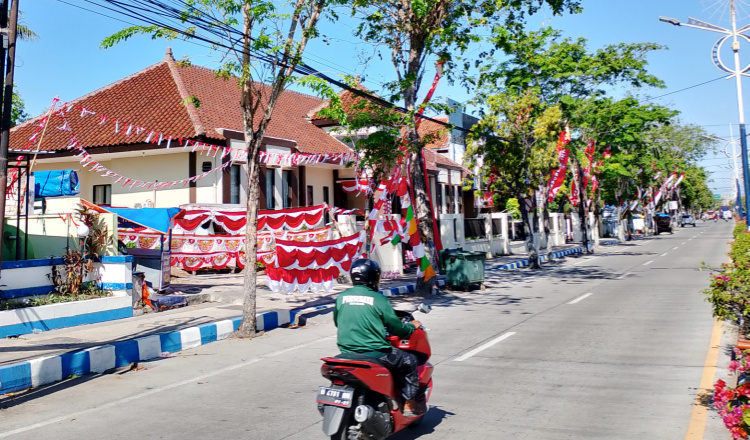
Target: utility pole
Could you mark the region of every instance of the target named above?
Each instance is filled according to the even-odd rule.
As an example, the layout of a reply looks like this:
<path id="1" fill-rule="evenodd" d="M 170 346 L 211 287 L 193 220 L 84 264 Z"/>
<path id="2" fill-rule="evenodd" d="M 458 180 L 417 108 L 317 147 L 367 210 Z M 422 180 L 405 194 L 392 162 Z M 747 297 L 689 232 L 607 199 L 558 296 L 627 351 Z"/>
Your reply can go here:
<path id="1" fill-rule="evenodd" d="M 714 45 L 712 52 L 713 63 L 722 71 L 731 74 L 728 78 L 735 77 L 738 101 L 740 138 L 745 196 L 745 212 L 750 214 L 750 175 L 748 159 L 747 132 L 746 132 L 742 86 L 742 76 L 747 74 L 750 69 L 750 65 L 741 69 L 739 53 L 740 45 L 738 36 L 750 43 L 750 37 L 742 33 L 750 29 L 750 25 L 745 26 L 738 30 L 736 23 L 736 13 L 735 0 L 730 0 L 730 9 L 732 26 L 731 30 L 692 18 L 688 18 L 688 23 L 682 23 L 677 19 L 664 17 L 660 17 L 659 20 L 673 25 L 690 27 L 725 34 Z M 734 70 L 727 67 L 721 59 L 721 50 L 724 44 L 732 37 L 732 48 L 734 55 Z M 750 231 L 750 220 L 747 225 Z"/>
<path id="2" fill-rule="evenodd" d="M 18 0 L 5 0 L 0 0 L 0 42 L 0 72 L 5 73 L 4 83 L 0 97 L 2 101 L 2 118 L 0 122 L 0 244 L 4 236 L 8 160 L 9 137 L 13 84 L 13 78 L 18 10 Z M 11 26 L 8 28 L 8 5 L 12 1 L 11 16 Z M 2 262 L 2 255 L 0 251 L 0 265 Z M 8 60 L 6 64 L 6 50 L 7 49 Z"/>

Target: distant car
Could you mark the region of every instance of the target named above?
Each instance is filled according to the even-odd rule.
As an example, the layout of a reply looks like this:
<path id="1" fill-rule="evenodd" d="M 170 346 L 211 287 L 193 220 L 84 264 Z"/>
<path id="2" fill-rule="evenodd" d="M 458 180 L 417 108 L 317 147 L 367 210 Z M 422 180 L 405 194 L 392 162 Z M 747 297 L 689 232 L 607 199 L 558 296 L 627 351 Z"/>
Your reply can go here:
<path id="1" fill-rule="evenodd" d="M 695 219 L 692 215 L 686 214 L 685 214 L 681 216 L 680 223 L 681 227 L 685 227 L 687 225 L 691 225 L 696 228 L 696 223 Z"/>
<path id="2" fill-rule="evenodd" d="M 663 232 L 668 232 L 673 234 L 672 217 L 666 214 L 659 213 L 654 215 L 654 219 L 656 226 L 656 235 L 657 235 Z"/>

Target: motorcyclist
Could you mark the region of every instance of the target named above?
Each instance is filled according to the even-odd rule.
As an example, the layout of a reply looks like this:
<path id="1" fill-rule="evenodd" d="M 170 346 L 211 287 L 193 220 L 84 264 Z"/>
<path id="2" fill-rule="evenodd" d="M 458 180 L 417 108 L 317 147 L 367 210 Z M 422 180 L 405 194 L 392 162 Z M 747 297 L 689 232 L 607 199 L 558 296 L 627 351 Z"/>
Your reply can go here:
<path id="1" fill-rule="evenodd" d="M 404 401 L 403 412 L 406 416 L 416 415 L 424 411 L 415 400 L 419 385 L 417 370 L 418 360 L 414 354 L 393 347 L 386 338 L 386 331 L 401 338 L 408 338 L 417 328 L 421 327 L 421 323 L 415 320 L 408 324 L 403 323 L 396 315 L 388 299 L 378 292 L 381 274 L 381 270 L 377 262 L 367 259 L 358 259 L 352 263 L 350 274 L 354 287 L 346 290 L 339 295 L 336 301 L 333 317 L 338 330 L 337 343 L 342 354 L 355 354 L 360 357 L 366 357 L 376 359 L 394 373 L 395 378 L 401 379 L 401 390 Z"/>

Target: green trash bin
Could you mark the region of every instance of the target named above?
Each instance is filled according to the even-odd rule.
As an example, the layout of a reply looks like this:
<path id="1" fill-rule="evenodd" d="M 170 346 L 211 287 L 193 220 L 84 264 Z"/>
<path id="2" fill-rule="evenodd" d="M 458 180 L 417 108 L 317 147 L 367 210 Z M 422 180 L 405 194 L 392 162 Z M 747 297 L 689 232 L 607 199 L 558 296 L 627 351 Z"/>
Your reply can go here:
<path id="1" fill-rule="evenodd" d="M 460 288 L 466 290 L 472 285 L 480 284 L 480 288 L 484 288 L 485 268 L 486 253 L 482 252 L 466 251 L 459 249 L 457 250 L 447 250 L 442 255 L 441 264 L 441 268 L 444 268 L 443 272 L 446 276 L 446 281 L 450 288 Z"/>

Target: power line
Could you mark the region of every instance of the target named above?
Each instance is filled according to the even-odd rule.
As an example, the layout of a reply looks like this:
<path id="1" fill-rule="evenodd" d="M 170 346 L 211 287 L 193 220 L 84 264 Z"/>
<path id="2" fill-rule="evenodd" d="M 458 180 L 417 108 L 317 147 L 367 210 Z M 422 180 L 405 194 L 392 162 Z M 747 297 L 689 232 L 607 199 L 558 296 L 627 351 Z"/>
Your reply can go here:
<path id="1" fill-rule="evenodd" d="M 643 100 L 643 102 L 647 102 L 653 100 L 658 99 L 674 94 L 702 86 L 703 85 L 722 79 L 726 79 L 726 76 L 721 76 L 714 79 L 710 80 L 691 86 L 678 90 L 658 96 L 649 98 Z"/>

